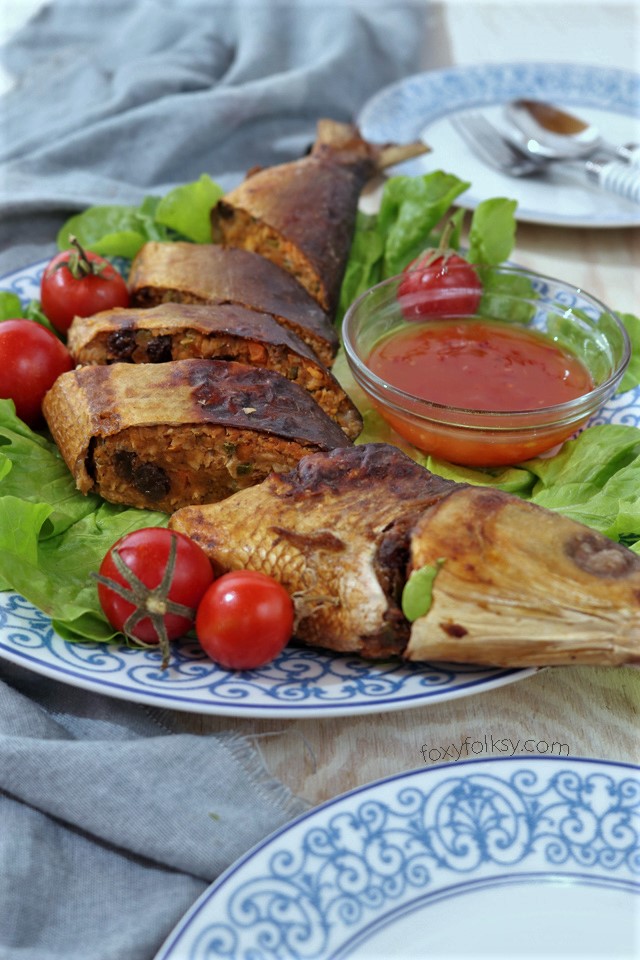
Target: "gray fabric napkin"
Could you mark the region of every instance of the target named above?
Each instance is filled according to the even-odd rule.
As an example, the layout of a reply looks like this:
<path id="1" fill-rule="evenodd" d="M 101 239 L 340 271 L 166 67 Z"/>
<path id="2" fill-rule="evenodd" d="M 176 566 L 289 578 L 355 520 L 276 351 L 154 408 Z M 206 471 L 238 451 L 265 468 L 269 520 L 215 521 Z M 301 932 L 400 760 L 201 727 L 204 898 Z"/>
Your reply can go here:
<path id="1" fill-rule="evenodd" d="M 423 43 L 427 1 L 350 0 L 175 0 L 55 0 L 2 51 L 2 64 L 16 79 L 16 87 L 0 100 L 0 274 L 48 254 L 58 228 L 70 212 L 97 203 L 139 203 L 146 193 L 158 193 L 208 172 L 227 190 L 251 167 L 293 160 L 312 141 L 319 116 L 351 121 L 362 104 L 378 89 L 417 68 Z"/>
<path id="2" fill-rule="evenodd" d="M 53 254 L 56 231 L 69 214 L 90 204 L 134 203 L 206 172 L 228 189 L 250 166 L 293 160 L 311 142 L 320 116 L 349 121 L 375 90 L 416 69 L 423 39 L 424 3 L 354 2 L 190 0 L 52 0 L 1 53 L 4 66 L 15 78 L 15 87 L 0 100 L 0 275 Z M 306 807 L 266 773 L 254 748 L 242 738 L 185 735 L 169 714 L 78 690 L 0 661 L 0 960 L 150 960 L 175 923 L 210 881 L 253 844 Z"/>
<path id="3" fill-rule="evenodd" d="M 174 925 L 213 879 L 252 845 L 307 807 L 266 773 L 254 748 L 239 737 L 189 735 L 172 731 L 171 717 L 160 711 L 112 700 L 36 676 L 10 664 L 0 665 L 0 691 L 0 958 L 8 960 L 147 960 L 153 956 Z"/>

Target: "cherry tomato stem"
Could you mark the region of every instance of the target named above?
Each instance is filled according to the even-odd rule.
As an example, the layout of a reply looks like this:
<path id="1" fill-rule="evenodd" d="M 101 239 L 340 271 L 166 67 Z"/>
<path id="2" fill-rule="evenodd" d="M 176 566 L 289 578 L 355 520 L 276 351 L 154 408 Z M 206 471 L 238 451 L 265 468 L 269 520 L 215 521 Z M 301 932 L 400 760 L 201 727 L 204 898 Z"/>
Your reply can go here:
<path id="1" fill-rule="evenodd" d="M 91 275 L 98 275 L 104 271 L 106 261 L 103 263 L 96 259 L 91 260 L 75 236 L 69 234 L 69 241 L 72 248 L 66 265 L 74 279 L 78 280 Z M 59 269 L 64 268 L 65 263 L 58 263 L 55 269 Z"/>
<path id="2" fill-rule="evenodd" d="M 84 249 L 75 237 L 69 237 L 72 247 L 53 258 L 45 269 L 41 284 L 41 306 L 46 317 L 57 331 L 65 335 L 75 316 L 84 317 L 115 307 L 126 307 L 129 303 L 129 293 L 124 279 L 108 260 Z"/>
<path id="3" fill-rule="evenodd" d="M 213 570 L 206 555 L 199 545 L 183 534 L 163 528 L 143 528 L 125 536 L 107 552 L 98 572 L 91 575 L 97 580 L 99 597 L 104 613 L 113 627 L 142 646 L 159 646 L 162 654 L 162 669 L 168 665 L 170 654 L 170 642 L 188 631 L 193 624 L 200 599 L 213 580 Z"/>

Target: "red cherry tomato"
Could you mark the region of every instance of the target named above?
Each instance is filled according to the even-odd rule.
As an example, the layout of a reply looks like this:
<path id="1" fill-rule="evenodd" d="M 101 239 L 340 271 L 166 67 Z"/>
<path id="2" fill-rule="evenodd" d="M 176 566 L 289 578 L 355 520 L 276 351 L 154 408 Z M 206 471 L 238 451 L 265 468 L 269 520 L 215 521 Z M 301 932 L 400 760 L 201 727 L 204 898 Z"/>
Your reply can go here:
<path id="1" fill-rule="evenodd" d="M 11 319 L 0 323 L 0 397 L 13 400 L 19 417 L 32 427 L 37 426 L 42 422 L 41 401 L 59 375 L 73 368 L 73 361 L 67 349 L 52 332 L 33 320 L 23 319 Z"/>
<path id="2" fill-rule="evenodd" d="M 62 252 L 52 259 L 45 269 L 41 283 L 41 304 L 43 312 L 58 332 L 66 333 L 75 316 L 86 317 L 107 309 L 129 306 L 129 293 L 124 279 L 107 260 L 91 252 L 85 252 L 75 238 L 70 237 L 73 248 Z"/>
<path id="3" fill-rule="evenodd" d="M 134 531 L 124 536 L 111 547 L 103 559 L 98 576 L 98 594 L 102 608 L 111 625 L 128 637 L 146 644 L 160 644 L 165 665 L 169 655 L 168 642 L 184 635 L 193 625 L 198 604 L 213 580 L 213 570 L 207 556 L 200 546 L 184 534 L 162 528 L 148 527 Z"/>
<path id="4" fill-rule="evenodd" d="M 294 620 L 294 608 L 292 600 L 284 587 L 274 579 L 257 571 L 242 570 L 225 574 L 216 580 L 208 589 L 199 605 L 196 618 L 196 635 L 205 652 L 217 663 L 226 668 L 239 670 L 256 668 L 269 662 L 284 648 L 292 636 Z"/>
<path id="5" fill-rule="evenodd" d="M 473 267 L 466 261 L 455 253 L 440 254 L 436 252 L 426 252 L 407 266 L 403 272 L 404 276 L 398 287 L 398 297 L 403 315 L 408 319 L 420 319 L 437 316 L 471 316 L 476 313 L 482 296 L 482 285 Z"/>

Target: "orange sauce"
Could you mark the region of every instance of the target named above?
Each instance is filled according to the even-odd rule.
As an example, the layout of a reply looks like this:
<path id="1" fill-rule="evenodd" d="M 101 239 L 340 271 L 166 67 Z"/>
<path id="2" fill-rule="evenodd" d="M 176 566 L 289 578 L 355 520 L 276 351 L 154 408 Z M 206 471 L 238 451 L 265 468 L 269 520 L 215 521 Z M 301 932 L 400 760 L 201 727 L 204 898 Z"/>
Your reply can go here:
<path id="1" fill-rule="evenodd" d="M 559 347 L 554 341 L 537 332 L 509 324 L 474 319 L 415 324 L 380 341 L 373 349 L 368 362 L 371 370 L 393 385 L 413 395 L 435 403 L 475 410 L 498 411 L 532 410 L 569 401 L 593 388 L 590 374 L 578 358 Z"/>
<path id="2" fill-rule="evenodd" d="M 369 368 L 391 385 L 425 401 L 468 410 L 506 413 L 520 411 L 532 411 L 578 398 L 594 387 L 589 371 L 579 359 L 543 334 L 516 325 L 475 318 L 415 323 L 387 336 L 375 345 L 368 359 Z M 441 436 L 422 421 L 409 423 L 381 410 L 394 428 L 419 448 L 454 462 L 486 466 L 519 462 L 552 447 L 575 431 L 577 424 L 537 436 L 535 428 L 528 428 L 532 436 L 504 436 L 501 443 L 488 443 L 488 434 L 456 436 L 455 431 L 445 429 Z"/>

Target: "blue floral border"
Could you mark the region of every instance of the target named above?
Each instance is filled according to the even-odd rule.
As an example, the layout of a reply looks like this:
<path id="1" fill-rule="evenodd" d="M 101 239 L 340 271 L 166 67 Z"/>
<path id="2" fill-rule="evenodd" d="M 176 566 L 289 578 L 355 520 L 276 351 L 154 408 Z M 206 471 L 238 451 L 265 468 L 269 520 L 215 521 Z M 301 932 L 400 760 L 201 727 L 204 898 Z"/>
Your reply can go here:
<path id="1" fill-rule="evenodd" d="M 175 644 L 169 670 L 161 670 L 159 653 L 118 644 L 68 643 L 57 635 L 49 617 L 16 593 L 0 593 L 0 655 L 44 673 L 116 696 L 175 708 L 234 715 L 311 715 L 367 712 L 423 703 L 520 678 L 532 672 L 438 664 L 405 664 L 395 661 L 373 663 L 354 656 L 334 656 L 318 650 L 288 647 L 269 665 L 256 670 L 232 673 L 215 667 L 195 641 L 186 640 Z"/>
<path id="2" fill-rule="evenodd" d="M 367 931 L 399 911 L 410 909 L 445 890 L 469 891 L 477 881 L 492 884 L 525 877 L 570 877 L 587 882 L 611 883 L 640 894 L 640 767 L 579 759 L 542 758 L 532 761 L 516 757 L 506 760 L 476 760 L 402 774 L 355 790 L 312 811 L 271 837 L 235 865 L 212 886 L 166 943 L 156 960 L 211 960 L 223 958 L 267 960 L 334 957 L 345 942 L 366 937 Z"/>

